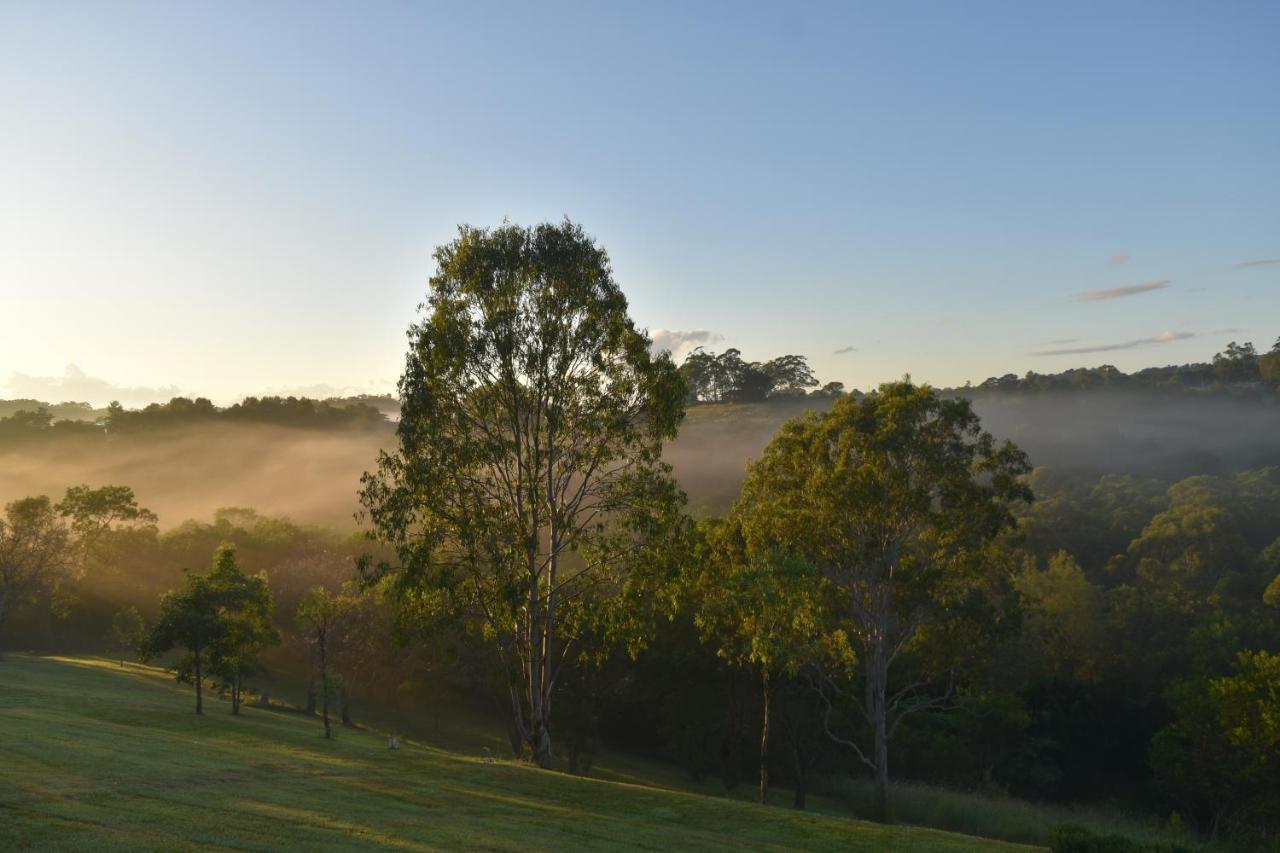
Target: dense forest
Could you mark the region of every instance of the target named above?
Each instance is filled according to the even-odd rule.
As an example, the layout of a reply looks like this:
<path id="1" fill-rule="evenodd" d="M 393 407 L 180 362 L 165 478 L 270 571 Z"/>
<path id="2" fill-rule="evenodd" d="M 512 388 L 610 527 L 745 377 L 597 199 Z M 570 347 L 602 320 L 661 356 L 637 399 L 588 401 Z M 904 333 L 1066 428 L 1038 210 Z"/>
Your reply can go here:
<path id="1" fill-rule="evenodd" d="M 475 703 L 508 729 L 513 753 L 587 773 L 600 745 L 665 757 L 695 778 L 718 777 L 725 787 L 786 785 L 801 809 L 809 792 L 839 793 L 847 778 L 877 779 L 876 815 L 889 816 L 888 776 L 1059 803 L 1103 803 L 1244 845 L 1272 843 L 1280 830 L 1280 657 L 1280 349 L 1231 344 L 1211 362 L 1125 373 L 1106 367 L 996 378 L 966 388 L 935 390 L 905 381 L 864 393 L 819 383 L 801 355 L 747 363 L 739 351 L 694 351 L 677 370 L 662 354 L 649 355 L 608 292 L 583 296 L 617 362 L 600 362 L 609 395 L 572 414 L 597 440 L 592 449 L 564 439 L 579 473 L 550 475 L 567 506 L 539 559 L 562 560 L 548 599 L 523 600 L 521 573 L 494 574 L 502 556 L 529 543 L 485 511 L 454 473 L 493 449 L 456 424 L 483 422 L 505 403 L 455 391 L 466 365 L 446 370 L 425 358 L 432 328 L 420 327 L 399 400 L 252 398 L 228 407 L 182 398 L 136 410 L 5 400 L 0 430 L 6 511 L 0 523 L 0 648 L 146 654 L 172 662 L 179 677 L 242 697 L 270 674 L 307 685 L 299 701 L 348 722 L 372 704 L 423 712 L 442 696 Z M 862 560 L 868 544 L 823 537 L 852 524 L 888 535 L 883 507 L 903 504 L 900 575 L 821 572 L 816 566 Z M 471 296 L 451 273 L 490 232 L 467 232 L 442 263 L 433 307 L 443 317 Z M 886 466 L 870 481 L 802 476 L 826 458 L 818 449 L 849 444 L 851 454 Z M 946 512 L 912 504 L 916 481 L 894 473 L 903 453 L 938 482 Z M 426 514 L 408 499 L 424 488 L 451 499 Z M 576 522 L 601 511 L 619 519 L 606 534 Z M 545 251 L 586 252 L 572 230 Z M 207 495 L 190 504 L 174 498 L 178 488 Z M 854 602 L 866 621 L 833 615 Z M 507 635 L 502 608 L 524 627 Z M 636 420 L 602 417 L 636 407 Z M 592 452 L 612 461 L 587 468 Z"/>

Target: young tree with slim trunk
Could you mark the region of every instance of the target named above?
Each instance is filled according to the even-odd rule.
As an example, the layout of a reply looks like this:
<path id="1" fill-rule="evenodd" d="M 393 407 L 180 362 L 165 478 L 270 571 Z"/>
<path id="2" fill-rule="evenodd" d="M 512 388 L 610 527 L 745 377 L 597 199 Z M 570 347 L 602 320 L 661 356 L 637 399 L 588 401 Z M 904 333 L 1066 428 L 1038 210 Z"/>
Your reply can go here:
<path id="1" fill-rule="evenodd" d="M 271 619 L 273 604 L 266 574 L 248 575 L 239 567 L 234 549 L 222 546 L 216 553 L 213 568 L 207 576 L 218 597 L 218 608 L 222 626 L 221 636 L 210 648 L 210 669 L 231 692 L 232 714 L 239 715 L 242 704 L 245 678 L 259 670 L 258 654 L 266 648 L 279 642 L 280 636 Z"/>
<path id="2" fill-rule="evenodd" d="M 942 400 L 932 388 L 904 382 L 888 384 L 863 399 L 839 398 L 827 414 L 810 413 L 787 423 L 751 468 L 735 513 L 741 517 L 746 554 L 785 554 L 812 564 L 824 576 L 827 592 L 827 634 L 835 659 L 856 662 L 864 689 L 858 705 L 871 731 L 871 748 L 865 751 L 853 738 L 830 734 L 853 749 L 875 775 L 875 816 L 887 819 L 889 741 L 904 715 L 937 703 L 927 695 L 928 683 L 889 684 L 895 662 L 914 649 L 928 645 L 936 658 L 944 657 L 949 644 L 936 639 L 949 623 L 968 608 L 983 583 L 983 547 L 1012 522 L 1009 503 L 1031 498 L 1020 478 L 1030 469 L 1024 454 L 1010 443 L 999 445 L 984 431 L 966 399 Z"/>
<path id="3" fill-rule="evenodd" d="M 180 681 L 189 681 L 194 684 L 196 696 L 195 714 L 203 715 L 203 686 L 210 650 L 225 634 L 225 626 L 221 618 L 219 591 L 206 575 L 188 575 L 186 587 L 182 590 L 170 592 L 162 598 L 159 616 L 143 647 L 143 658 L 151 658 L 165 653 L 176 647 L 184 648 L 185 654 L 172 667 Z"/>
<path id="4" fill-rule="evenodd" d="M 662 443 L 674 436 L 683 412 L 683 384 L 668 354 L 650 355 L 648 336 L 635 328 L 604 251 L 577 226 L 567 221 L 528 228 L 510 225 L 491 230 L 462 227 L 458 239 L 438 249 L 424 320 L 410 328 L 411 346 L 399 387 L 402 407 L 398 450 L 381 457 L 378 471 L 365 475 L 362 502 L 378 536 L 395 546 L 399 563 L 371 573 L 394 575 L 401 591 L 444 589 L 463 613 L 481 624 L 508 670 L 514 725 L 539 765 L 550 766 L 552 705 L 557 675 L 574 648 L 578 620 L 594 605 L 619 597 L 653 558 L 647 551 L 679 525 L 681 497 L 660 457 Z"/>
<path id="5" fill-rule="evenodd" d="M 351 605 L 351 600 L 344 596 L 333 596 L 324 587 L 318 586 L 309 590 L 302 598 L 296 616 L 297 623 L 304 632 L 315 653 L 320 677 L 320 700 L 325 736 L 331 738 L 331 728 L 329 712 L 329 700 L 334 691 L 331 677 L 330 660 L 335 631 L 343 615 Z M 344 700 L 344 717 L 346 712 Z"/>
<path id="6" fill-rule="evenodd" d="M 758 669 L 761 680 L 762 717 L 759 750 L 759 797 L 761 804 L 768 801 L 772 687 L 778 681 L 812 662 L 818 654 L 818 626 L 821 616 L 821 579 L 809 563 L 778 553 L 748 554 L 740 519 L 735 515 L 724 521 L 705 520 L 699 524 L 700 540 L 691 589 L 696 606 L 694 621 L 721 657 L 740 667 Z"/>

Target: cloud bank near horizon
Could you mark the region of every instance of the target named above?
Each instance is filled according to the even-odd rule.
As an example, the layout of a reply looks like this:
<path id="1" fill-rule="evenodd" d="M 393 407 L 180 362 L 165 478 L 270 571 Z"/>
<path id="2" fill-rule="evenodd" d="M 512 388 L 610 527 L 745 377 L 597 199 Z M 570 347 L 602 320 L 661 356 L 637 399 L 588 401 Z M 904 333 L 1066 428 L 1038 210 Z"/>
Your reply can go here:
<path id="1" fill-rule="evenodd" d="M 52 403 L 67 402 L 86 402 L 98 407 L 104 406 L 113 401 L 117 401 L 126 406 L 141 406 L 156 402 L 166 401 L 182 393 L 178 387 L 172 385 L 156 387 L 119 385 L 104 379 L 91 376 L 75 364 L 67 364 L 61 376 L 35 376 L 13 371 L 5 381 L 5 386 L 12 398 L 30 398 Z"/>

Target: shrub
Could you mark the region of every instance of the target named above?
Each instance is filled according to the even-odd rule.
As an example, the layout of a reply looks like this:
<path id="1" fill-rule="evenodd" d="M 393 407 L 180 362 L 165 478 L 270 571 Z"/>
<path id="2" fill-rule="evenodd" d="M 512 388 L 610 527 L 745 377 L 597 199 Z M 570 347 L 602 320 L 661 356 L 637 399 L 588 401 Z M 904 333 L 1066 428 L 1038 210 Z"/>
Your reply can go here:
<path id="1" fill-rule="evenodd" d="M 1182 845 L 1162 842 L 1140 842 L 1115 834 L 1100 835 L 1075 825 L 1061 825 L 1050 829 L 1050 846 L 1053 853 L 1192 853 L 1191 848 Z"/>

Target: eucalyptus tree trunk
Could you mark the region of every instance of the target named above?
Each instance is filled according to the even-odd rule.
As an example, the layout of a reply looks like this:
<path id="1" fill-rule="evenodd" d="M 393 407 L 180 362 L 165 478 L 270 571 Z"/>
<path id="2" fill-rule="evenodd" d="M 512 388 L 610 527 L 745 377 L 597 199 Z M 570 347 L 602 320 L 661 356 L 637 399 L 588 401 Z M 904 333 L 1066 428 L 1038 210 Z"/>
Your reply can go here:
<path id="1" fill-rule="evenodd" d="M 549 593 L 545 605 L 542 595 L 542 575 L 537 566 L 539 556 L 536 545 L 529 550 L 529 618 L 526 641 L 528 650 L 527 679 L 527 691 L 529 706 L 529 747 L 533 758 L 539 767 L 546 769 L 552 766 L 551 740 L 549 727 L 550 705 L 548 654 L 551 634 Z M 531 539 L 536 542 L 536 533 Z"/>
<path id="2" fill-rule="evenodd" d="M 792 748 L 796 780 L 794 789 L 793 808 L 797 810 L 805 810 L 806 802 L 809 768 L 807 758 L 802 747 L 797 744 Z"/>
<path id="3" fill-rule="evenodd" d="M 410 328 L 410 351 L 400 385 L 399 451 L 381 456 L 377 474 L 365 474 L 361 498 L 381 537 L 395 546 L 401 566 L 380 566 L 375 572 L 401 574 L 409 564 L 428 567 L 412 584 L 456 593 L 468 617 L 488 627 L 511 689 L 513 730 L 539 767 L 552 765 L 551 720 L 557 677 L 576 641 L 571 629 L 593 596 L 616 596 L 632 570 L 648 566 L 636 553 L 660 542 L 675 527 L 682 499 L 661 460 L 661 443 L 674 437 L 683 411 L 683 384 L 668 354 L 651 355 L 648 338 L 634 327 L 604 251 L 579 227 L 567 221 L 528 228 L 506 225 L 494 230 L 462 228 L 456 241 L 440 248 L 423 321 Z M 572 567 L 559 563 L 563 553 L 574 554 Z"/>
<path id="4" fill-rule="evenodd" d="M 329 699 L 330 687 L 327 667 L 326 652 L 327 630 L 323 627 L 318 632 L 318 643 L 321 683 L 321 701 L 325 738 L 331 738 L 331 730 L 329 716 Z"/>
<path id="5" fill-rule="evenodd" d="M 866 640 L 865 709 L 873 730 L 873 740 L 870 764 L 874 775 L 874 785 L 872 819 L 881 822 L 888 821 L 888 766 L 887 689 L 889 664 L 888 647 L 891 618 L 891 593 L 882 585 L 877 585 L 870 596 L 872 604 Z"/>
<path id="6" fill-rule="evenodd" d="M 880 822 L 888 821 L 888 789 L 889 785 L 888 766 L 887 706 L 886 702 L 887 666 L 883 641 L 874 645 L 868 673 L 868 705 L 871 711 L 874 733 L 873 751 L 874 781 L 873 819 Z"/>

